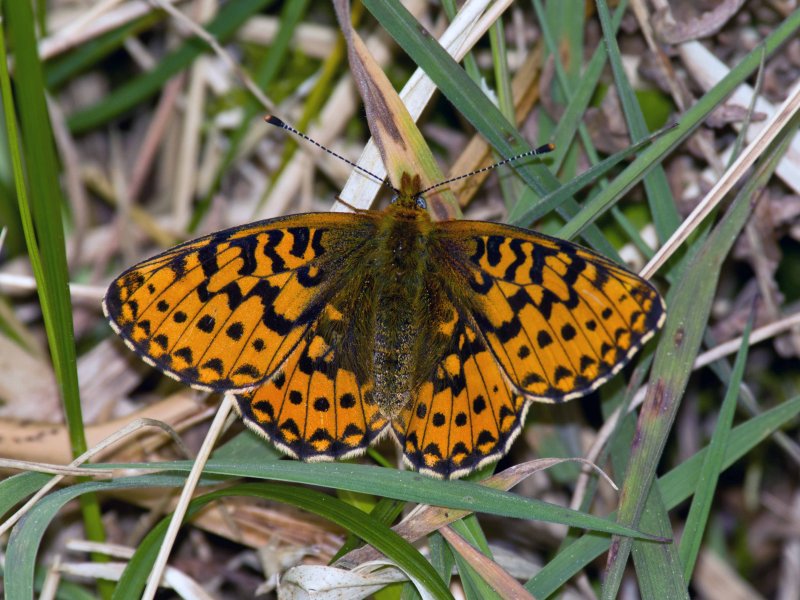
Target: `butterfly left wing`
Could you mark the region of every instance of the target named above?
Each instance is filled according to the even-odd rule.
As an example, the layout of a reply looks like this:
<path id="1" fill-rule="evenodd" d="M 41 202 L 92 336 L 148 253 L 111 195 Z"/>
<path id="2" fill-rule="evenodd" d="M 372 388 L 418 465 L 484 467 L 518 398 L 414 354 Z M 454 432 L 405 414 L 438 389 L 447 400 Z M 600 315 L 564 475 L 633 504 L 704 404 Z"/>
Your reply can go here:
<path id="1" fill-rule="evenodd" d="M 365 214 L 317 213 L 279 218 L 225 230 L 177 246 L 126 271 L 111 284 L 102 306 L 113 328 L 142 359 L 175 379 L 201 390 L 228 391 L 252 387 L 274 373 L 301 340 L 324 309 L 326 297 L 340 283 L 336 275 L 343 261 L 352 259 L 372 237 L 375 221 Z"/>
<path id="2" fill-rule="evenodd" d="M 506 453 L 521 430 L 530 401 L 511 389 L 504 374 L 479 334 L 470 323 L 469 317 L 459 310 L 445 297 L 436 295 L 441 314 L 450 314 L 450 320 L 440 323 L 435 334 L 447 339 L 441 360 L 433 366 L 433 374 L 419 386 L 412 400 L 392 421 L 392 430 L 406 462 L 412 468 L 432 476 L 445 479 L 462 477 L 491 462 L 498 460 Z M 431 347 L 440 347 L 431 339 Z"/>
<path id="3" fill-rule="evenodd" d="M 665 309 L 660 295 L 648 282 L 596 253 L 571 243 L 514 227 L 492 223 L 462 220 L 437 223 L 437 251 L 450 262 L 451 278 L 458 280 L 452 291 L 470 316 L 495 359 L 516 389 L 530 398 L 545 402 L 565 401 L 589 393 L 616 374 L 663 324 Z"/>

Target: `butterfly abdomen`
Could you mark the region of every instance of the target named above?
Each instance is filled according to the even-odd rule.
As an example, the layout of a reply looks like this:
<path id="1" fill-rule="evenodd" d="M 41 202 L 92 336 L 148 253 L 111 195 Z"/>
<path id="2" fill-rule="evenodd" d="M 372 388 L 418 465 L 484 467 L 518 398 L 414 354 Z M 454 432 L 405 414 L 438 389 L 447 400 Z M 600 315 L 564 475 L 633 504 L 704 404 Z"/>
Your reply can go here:
<path id="1" fill-rule="evenodd" d="M 420 333 L 420 317 L 426 314 L 424 280 L 424 273 L 427 261 L 430 220 L 424 211 L 393 207 L 386 212 L 378 234 L 378 251 L 373 265 L 375 276 L 375 300 L 373 366 L 375 387 L 374 394 L 385 416 L 393 416 L 411 400 L 416 384 L 414 376 L 416 359 L 415 350 Z"/>

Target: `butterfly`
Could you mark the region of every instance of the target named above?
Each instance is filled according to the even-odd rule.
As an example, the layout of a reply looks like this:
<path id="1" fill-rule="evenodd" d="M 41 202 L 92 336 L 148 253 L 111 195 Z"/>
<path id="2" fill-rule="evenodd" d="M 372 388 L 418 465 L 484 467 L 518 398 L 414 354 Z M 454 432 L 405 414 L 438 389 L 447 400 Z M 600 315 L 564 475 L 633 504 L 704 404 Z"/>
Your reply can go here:
<path id="1" fill-rule="evenodd" d="M 112 327 L 141 359 L 177 380 L 200 390 L 235 393 L 235 406 L 247 426 L 293 457 L 310 462 L 355 457 L 390 431 L 409 467 L 438 478 L 459 478 L 503 457 L 521 430 L 531 401 L 561 403 L 590 393 L 617 373 L 663 324 L 666 312 L 661 296 L 648 282 L 595 252 L 572 243 L 509 225 L 469 220 L 432 221 L 420 195 L 406 193 L 382 210 L 362 210 L 352 213 L 308 213 L 266 220 L 224 230 L 182 244 L 128 269 L 112 282 L 102 305 Z"/>

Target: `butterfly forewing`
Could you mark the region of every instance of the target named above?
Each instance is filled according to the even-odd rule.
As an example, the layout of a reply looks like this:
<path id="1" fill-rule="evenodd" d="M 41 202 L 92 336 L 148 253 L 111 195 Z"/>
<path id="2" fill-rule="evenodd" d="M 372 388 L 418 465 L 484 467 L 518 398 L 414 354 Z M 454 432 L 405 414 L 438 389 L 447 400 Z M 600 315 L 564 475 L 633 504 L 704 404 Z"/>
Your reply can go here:
<path id="1" fill-rule="evenodd" d="M 619 370 L 662 324 L 665 314 L 661 298 L 649 283 L 597 254 L 571 243 L 509 226 L 483 222 L 449 221 L 440 224 L 442 245 L 451 255 L 458 256 L 457 268 L 463 284 L 455 289 L 466 288 L 460 300 L 469 310 L 476 327 L 513 385 L 531 398 L 547 402 L 563 401 L 583 395 L 597 388 Z"/>
<path id="2" fill-rule="evenodd" d="M 358 215 L 323 213 L 295 216 L 256 223 L 219 232 L 179 246 L 132 268 L 112 283 L 104 301 L 104 310 L 112 325 L 131 348 L 148 362 L 174 378 L 200 389 L 226 391 L 252 387 L 274 373 L 303 338 L 322 311 L 332 279 L 329 275 L 353 251 L 370 238 L 374 230 L 373 222 Z"/>

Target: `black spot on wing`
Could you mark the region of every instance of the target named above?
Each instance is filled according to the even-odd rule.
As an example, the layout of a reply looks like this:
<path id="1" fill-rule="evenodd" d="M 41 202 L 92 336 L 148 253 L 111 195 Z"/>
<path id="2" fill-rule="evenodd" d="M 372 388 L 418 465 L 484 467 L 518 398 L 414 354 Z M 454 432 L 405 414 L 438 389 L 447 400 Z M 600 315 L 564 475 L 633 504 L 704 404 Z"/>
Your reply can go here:
<path id="1" fill-rule="evenodd" d="M 530 373 L 525 375 L 522 379 L 521 383 L 523 388 L 527 388 L 534 384 L 543 383 L 544 379 L 540 375 L 536 373 Z"/>
<path id="2" fill-rule="evenodd" d="M 216 324 L 215 318 L 210 315 L 206 314 L 199 319 L 196 324 L 196 328 L 205 333 L 212 333 Z"/>
<path id="3" fill-rule="evenodd" d="M 271 381 L 272 383 L 278 390 L 282 389 L 285 384 L 286 380 L 285 372 L 281 371 L 273 377 Z"/>
<path id="4" fill-rule="evenodd" d="M 183 360 L 188 364 L 192 364 L 194 362 L 193 357 L 193 353 L 190 347 L 181 347 L 174 351 L 175 356 Z"/>
<path id="5" fill-rule="evenodd" d="M 262 378 L 263 374 L 255 365 L 249 364 L 242 364 L 235 370 L 234 375 L 243 375 L 248 377 L 254 380 L 258 380 Z"/>
<path id="6" fill-rule="evenodd" d="M 297 282 L 304 287 L 309 288 L 318 286 L 325 278 L 325 274 L 322 268 L 303 266 L 296 271 Z"/>
<path id="7" fill-rule="evenodd" d="M 514 255 L 514 259 L 506 269 L 503 278 L 508 281 L 515 281 L 517 277 L 517 271 L 521 265 L 525 262 L 526 256 L 523 250 L 523 243 L 521 239 L 515 238 L 510 241 L 509 246 L 510 249 Z"/>
<path id="8" fill-rule="evenodd" d="M 543 273 L 547 267 L 546 262 L 547 257 L 558 256 L 558 250 L 549 247 L 543 244 L 533 244 L 531 253 L 532 257 L 532 264 L 529 273 L 530 278 L 533 284 L 542 285 L 544 276 Z"/>
<path id="9" fill-rule="evenodd" d="M 217 375 L 222 376 L 224 370 L 224 366 L 222 360 L 218 358 L 213 358 L 209 360 L 202 364 L 202 368 L 208 369 L 214 371 Z"/>
<path id="10" fill-rule="evenodd" d="M 501 247 L 505 238 L 502 236 L 493 235 L 488 237 L 486 244 L 486 258 L 490 266 L 495 266 L 499 264 L 502 259 Z"/>
<path id="11" fill-rule="evenodd" d="M 243 263 L 237 272 L 241 276 L 245 276 L 252 275 L 255 271 L 258 265 L 256 257 L 257 244 L 258 242 L 256 236 L 244 236 L 230 241 L 230 246 L 239 249 L 239 257 Z"/>
<path id="12" fill-rule="evenodd" d="M 574 374 L 570 369 L 562 365 L 560 365 L 555 368 L 553 379 L 556 384 L 562 379 L 572 377 Z"/>
<path id="13" fill-rule="evenodd" d="M 473 290 L 479 294 L 484 295 L 490 291 L 494 285 L 494 281 L 489 275 L 482 271 L 479 270 L 472 273 L 472 276 L 469 280 L 469 284 Z"/>
<path id="14" fill-rule="evenodd" d="M 248 297 L 256 297 L 260 299 L 263 309 L 263 313 L 262 322 L 266 327 L 280 335 L 287 335 L 293 327 L 294 323 L 276 312 L 274 307 L 274 303 L 281 290 L 280 287 L 270 285 L 268 281 L 261 279 L 248 294 Z"/>
<path id="15" fill-rule="evenodd" d="M 537 334 L 536 340 L 538 345 L 540 349 L 544 349 L 552 343 L 553 343 L 553 339 L 551 335 L 545 330 L 540 330 Z"/>
<path id="16" fill-rule="evenodd" d="M 308 247 L 310 238 L 308 227 L 294 227 L 292 228 L 287 228 L 287 232 L 292 236 L 293 240 L 292 247 L 289 253 L 298 258 L 303 257 Z"/>
<path id="17" fill-rule="evenodd" d="M 327 398 L 323 397 L 319 397 L 314 400 L 313 405 L 314 410 L 321 412 L 327 412 L 330 408 L 330 402 Z"/>
<path id="18" fill-rule="evenodd" d="M 475 243 L 475 250 L 469 258 L 470 261 L 477 266 L 479 266 L 481 258 L 482 258 L 485 252 L 485 244 L 482 237 L 475 237 L 473 239 Z"/>
<path id="19" fill-rule="evenodd" d="M 270 270 L 274 273 L 280 273 L 286 271 L 286 264 L 282 257 L 277 253 L 276 248 L 280 243 L 284 237 L 284 233 L 279 229 L 273 229 L 266 232 L 267 239 L 263 247 L 263 254 L 269 259 L 271 267 Z"/>
<path id="20" fill-rule="evenodd" d="M 217 261 L 218 257 L 218 253 L 217 242 L 205 245 L 198 250 L 198 260 L 206 280 L 212 278 L 219 270 L 219 266 Z M 172 262 L 171 266 L 179 279 L 185 272 L 185 256 L 179 255 Z M 224 241 L 220 238 L 219 242 Z"/>
<path id="21" fill-rule="evenodd" d="M 356 400 L 352 393 L 345 393 L 340 397 L 339 402 L 340 406 L 344 409 L 348 409 L 353 408 L 356 404 Z"/>
<path id="22" fill-rule="evenodd" d="M 480 447 L 480 446 L 493 444 L 497 442 L 497 438 L 488 430 L 482 430 L 479 434 L 476 440 L 476 446 Z"/>
<path id="23" fill-rule="evenodd" d="M 573 248 L 569 253 L 570 261 L 568 262 L 566 271 L 562 277 L 565 282 L 568 286 L 573 287 L 579 277 L 584 271 L 586 268 L 586 261 L 579 256 Z"/>
<path id="24" fill-rule="evenodd" d="M 322 239 L 323 235 L 326 231 L 325 229 L 316 229 L 312 237 L 311 244 L 315 257 L 319 257 L 325 254 L 326 250 L 322 243 Z"/>
<path id="25" fill-rule="evenodd" d="M 244 324 L 238 321 L 233 323 L 228 326 L 225 333 L 231 340 L 238 341 L 240 340 L 244 332 Z"/>
<path id="26" fill-rule="evenodd" d="M 167 350 L 169 343 L 168 337 L 164 334 L 157 334 L 152 340 L 155 344 L 164 350 Z M 161 358 L 165 359 L 169 356 L 166 355 Z"/>
<path id="27" fill-rule="evenodd" d="M 597 364 L 597 361 L 593 358 L 587 355 L 581 355 L 579 369 L 582 372 Z"/>

